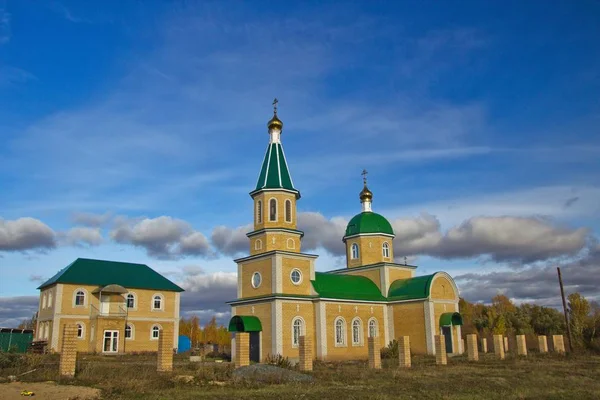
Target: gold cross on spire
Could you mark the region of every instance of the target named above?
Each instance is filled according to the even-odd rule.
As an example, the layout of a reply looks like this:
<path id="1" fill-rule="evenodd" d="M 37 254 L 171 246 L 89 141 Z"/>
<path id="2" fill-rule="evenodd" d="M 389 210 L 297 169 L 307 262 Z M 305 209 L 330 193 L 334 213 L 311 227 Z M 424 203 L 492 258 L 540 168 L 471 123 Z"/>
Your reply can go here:
<path id="1" fill-rule="evenodd" d="M 366 187 L 367 184 L 367 177 L 368 171 L 365 169 L 364 168 L 361 174 L 363 177 L 363 182 Z"/>
<path id="2" fill-rule="evenodd" d="M 274 98 L 274 100 L 272 104 L 274 108 L 274 113 L 276 116 L 277 112 L 277 108 L 278 100 L 277 98 Z"/>

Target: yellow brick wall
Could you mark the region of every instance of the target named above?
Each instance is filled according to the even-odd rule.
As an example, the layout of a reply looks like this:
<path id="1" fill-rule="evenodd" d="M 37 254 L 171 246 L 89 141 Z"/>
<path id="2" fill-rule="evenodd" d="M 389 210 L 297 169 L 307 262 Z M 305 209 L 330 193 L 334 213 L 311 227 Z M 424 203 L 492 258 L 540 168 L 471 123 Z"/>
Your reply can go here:
<path id="1" fill-rule="evenodd" d="M 348 267 L 354 267 L 372 264 L 382 262 L 393 262 L 393 256 L 394 258 L 392 239 L 384 236 L 362 236 L 346 240 L 347 264 Z M 359 246 L 359 256 L 356 260 L 351 258 L 351 247 L 353 243 L 357 243 Z M 382 246 L 385 241 L 390 245 L 390 258 L 383 258 Z"/>
<path id="2" fill-rule="evenodd" d="M 283 293 L 287 294 L 308 295 L 311 293 L 310 270 L 311 260 L 304 260 L 282 256 L 282 285 Z M 297 285 L 292 282 L 291 277 L 291 272 L 295 269 L 301 270 L 302 278 L 301 283 Z"/>
<path id="3" fill-rule="evenodd" d="M 240 298 L 252 297 L 270 294 L 272 293 L 272 258 L 256 260 L 251 260 L 243 263 L 241 268 L 242 272 L 241 280 L 241 294 Z M 258 288 L 254 288 L 252 285 L 252 277 L 255 272 L 259 272 L 262 278 L 262 282 Z"/>
<path id="4" fill-rule="evenodd" d="M 396 280 L 401 279 L 408 279 L 413 277 L 414 275 L 414 270 L 408 268 L 396 267 L 388 267 L 388 271 L 389 279 L 390 284 Z"/>
<path id="5" fill-rule="evenodd" d="M 133 324 L 133 339 L 124 339 L 124 352 L 131 352 L 156 351 L 158 350 L 158 340 L 151 339 L 151 333 L 152 327 L 156 324 L 160 325 L 161 328 L 172 333 L 175 326 L 174 322 L 158 321 L 127 321 L 128 324 Z M 120 331 L 120 335 L 124 336 L 124 326 Z"/>
<path id="6" fill-rule="evenodd" d="M 368 278 L 374 282 L 381 291 L 381 281 L 380 274 L 383 273 L 383 266 L 376 269 L 360 270 L 355 271 L 353 270 L 344 271 L 344 275 L 354 275 L 363 276 Z"/>
<path id="7" fill-rule="evenodd" d="M 312 348 L 313 354 L 316 354 L 316 338 L 315 319 L 314 306 L 312 302 L 296 301 L 292 302 L 282 301 L 282 343 L 283 354 L 290 358 L 299 358 L 299 347 L 294 348 L 292 345 L 292 321 L 297 317 L 301 317 L 304 321 L 305 335 L 313 338 Z"/>
<path id="8" fill-rule="evenodd" d="M 274 303 L 270 302 L 265 302 L 252 305 L 235 306 L 235 315 L 256 316 L 261 322 L 262 329 L 261 342 L 261 346 L 263 361 L 268 355 L 272 354 L 272 343 L 271 339 L 272 335 L 272 307 L 274 307 Z M 254 306 L 254 312 L 251 311 Z"/>
<path id="9" fill-rule="evenodd" d="M 45 289 L 41 291 L 40 290 L 38 320 L 45 320 L 53 317 L 56 301 L 56 295 L 57 291 L 56 289 L 57 285 L 54 285 Z M 43 299 L 45 295 L 46 299 L 46 307 L 44 307 Z M 49 297 L 50 293 L 52 296 L 51 302 Z"/>
<path id="10" fill-rule="evenodd" d="M 254 209 L 253 213 L 254 217 L 254 230 L 259 230 L 259 229 L 276 227 L 292 229 L 296 229 L 297 225 L 296 210 L 296 199 L 294 194 L 283 192 L 264 192 L 254 196 Z M 269 221 L 269 207 L 268 203 L 271 198 L 275 198 L 277 201 L 277 222 Z M 285 222 L 285 200 L 291 200 L 292 218 L 291 222 Z M 262 201 L 262 222 L 258 224 L 257 215 L 257 205 L 258 201 Z"/>
<path id="11" fill-rule="evenodd" d="M 367 343 L 368 333 L 368 321 L 371 317 L 375 317 L 378 322 L 378 329 L 380 338 L 380 342 L 384 342 L 384 330 L 383 305 L 372 305 L 361 303 L 354 304 L 350 303 L 327 303 L 325 307 L 326 309 L 326 325 L 327 347 L 327 360 L 333 360 L 368 359 L 368 347 Z M 335 319 L 339 316 L 343 317 L 346 322 L 346 345 L 342 347 L 336 347 L 335 342 L 335 329 L 334 325 Z M 358 346 L 352 344 L 352 320 L 357 316 L 361 318 L 362 322 L 362 335 L 363 343 Z M 358 306 L 358 312 L 354 309 Z M 371 314 L 371 306 L 374 310 Z"/>
<path id="12" fill-rule="evenodd" d="M 419 302 L 399 303 L 393 305 L 394 326 L 394 332 L 395 338 L 402 336 L 410 336 L 411 351 L 416 354 L 426 354 L 427 352 L 425 325 L 424 303 L 420 300 Z"/>
<path id="13" fill-rule="evenodd" d="M 437 276 L 432 283 L 430 294 L 432 299 L 436 299 L 451 300 L 457 299 L 458 294 L 454 292 L 454 288 L 450 281 L 446 278 L 442 276 Z"/>
<path id="14" fill-rule="evenodd" d="M 250 238 L 250 255 L 260 254 L 268 251 L 279 250 L 293 252 L 300 252 L 301 246 L 300 234 L 277 232 L 265 232 Z M 258 240 L 262 241 L 262 245 L 260 249 L 256 249 L 256 241 Z"/>

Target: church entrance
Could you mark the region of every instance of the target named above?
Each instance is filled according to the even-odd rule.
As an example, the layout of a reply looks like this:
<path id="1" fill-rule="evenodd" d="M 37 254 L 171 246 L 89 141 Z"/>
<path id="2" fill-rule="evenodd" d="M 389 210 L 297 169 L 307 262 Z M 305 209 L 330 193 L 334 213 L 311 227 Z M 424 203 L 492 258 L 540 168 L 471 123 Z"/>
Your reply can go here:
<path id="1" fill-rule="evenodd" d="M 235 316 L 231 318 L 229 325 L 229 332 L 244 332 L 249 334 L 249 357 L 251 362 L 260 362 L 261 353 L 260 348 L 260 342 L 262 326 L 260 319 L 255 316 Z"/>
<path id="2" fill-rule="evenodd" d="M 443 334 L 445 338 L 445 342 L 446 352 L 449 353 L 453 353 L 452 344 L 452 326 L 441 326 L 442 334 Z"/>
<path id="3" fill-rule="evenodd" d="M 260 362 L 260 332 L 250 332 L 249 335 L 249 339 L 250 349 L 249 353 L 250 357 L 250 361 L 255 362 Z"/>

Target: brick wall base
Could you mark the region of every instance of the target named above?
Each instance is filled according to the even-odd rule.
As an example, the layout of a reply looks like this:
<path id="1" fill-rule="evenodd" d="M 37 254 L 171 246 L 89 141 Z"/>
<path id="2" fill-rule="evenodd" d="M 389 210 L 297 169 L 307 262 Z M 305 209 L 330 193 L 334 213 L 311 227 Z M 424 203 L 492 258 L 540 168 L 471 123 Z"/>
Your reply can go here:
<path id="1" fill-rule="evenodd" d="M 244 366 L 248 366 L 250 363 L 250 357 L 249 350 L 250 352 L 249 339 L 249 333 L 245 332 L 236 332 L 236 338 L 235 343 L 236 347 L 235 356 L 235 367 L 238 368 Z"/>
<path id="2" fill-rule="evenodd" d="M 161 329 L 159 332 L 158 346 L 157 359 L 157 372 L 169 372 L 173 370 L 173 350 L 174 346 L 173 341 L 173 333 L 172 329 Z"/>
<path id="3" fill-rule="evenodd" d="M 399 367 L 411 368 L 411 357 L 410 344 L 410 340 L 409 336 L 400 336 L 398 339 L 399 361 Z"/>
<path id="4" fill-rule="evenodd" d="M 380 343 L 379 336 L 369 337 L 368 341 L 369 367 L 375 369 L 381 369 L 381 360 Z"/>
<path id="5" fill-rule="evenodd" d="M 300 371 L 313 371 L 312 343 L 312 337 L 300 336 L 299 341 L 299 367 Z"/>

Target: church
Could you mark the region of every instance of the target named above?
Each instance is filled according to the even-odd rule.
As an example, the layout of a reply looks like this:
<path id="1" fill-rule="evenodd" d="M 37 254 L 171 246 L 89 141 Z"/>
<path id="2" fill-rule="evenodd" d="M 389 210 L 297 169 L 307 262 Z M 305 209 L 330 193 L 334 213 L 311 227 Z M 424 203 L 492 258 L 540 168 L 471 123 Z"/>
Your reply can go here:
<path id="1" fill-rule="evenodd" d="M 367 187 L 366 175 L 359 197 L 363 209 L 349 221 L 342 240 L 346 249 L 346 268 L 317 273 L 315 265 L 318 256 L 301 252 L 303 232 L 297 229 L 296 203 L 302 196 L 294 185 L 282 145 L 283 122 L 278 118 L 275 100 L 274 115 L 268 123 L 269 141 L 256 186 L 250 193 L 253 203 L 253 230 L 247 234 L 249 241 L 249 256 L 237 259 L 237 299 L 230 301 L 232 317 L 229 324 L 229 332 L 248 332 L 250 339 L 250 360 L 258 363 L 270 356 L 280 355 L 296 361 L 299 356 L 299 339 L 302 334 L 312 338 L 313 354 L 318 360 L 359 360 L 368 358 L 367 337 L 379 335 L 382 346 L 401 336 L 410 336 L 411 352 L 418 354 L 435 354 L 434 335 L 444 334 L 447 354 L 462 354 L 461 328 L 462 318 L 459 312 L 459 291 L 451 276 L 445 272 L 416 276 L 416 266 L 395 263 L 393 241 L 395 233 L 388 219 L 372 211 L 373 194 Z M 231 346 L 235 350 L 235 337 Z"/>

